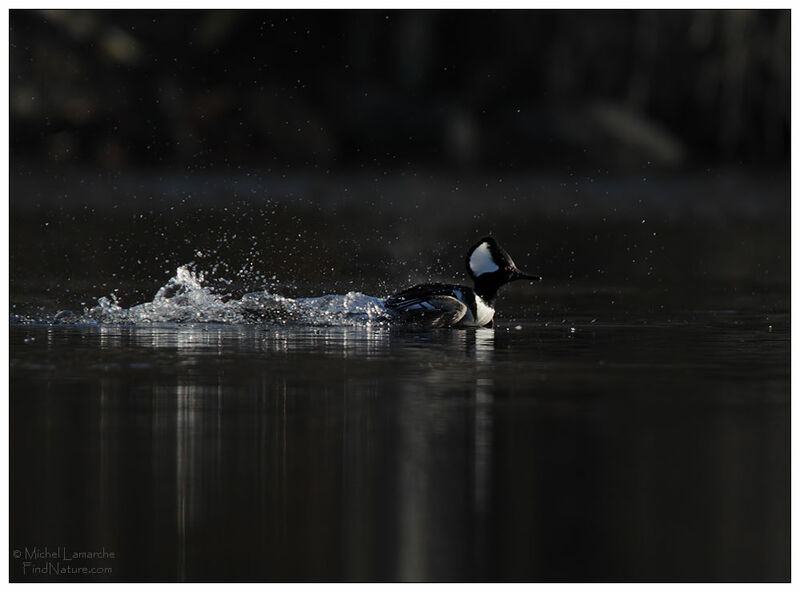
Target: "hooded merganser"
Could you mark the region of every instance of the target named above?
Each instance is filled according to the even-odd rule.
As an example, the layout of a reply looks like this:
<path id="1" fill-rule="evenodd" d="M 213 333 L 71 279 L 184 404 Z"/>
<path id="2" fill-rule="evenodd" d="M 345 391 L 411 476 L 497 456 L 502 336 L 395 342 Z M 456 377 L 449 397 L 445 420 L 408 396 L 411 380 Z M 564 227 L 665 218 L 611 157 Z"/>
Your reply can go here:
<path id="1" fill-rule="evenodd" d="M 540 281 L 541 277 L 524 273 L 518 269 L 509 255 L 492 237 L 484 237 L 469 249 L 466 259 L 468 272 L 474 283 L 474 289 L 466 286 L 446 284 L 420 284 L 388 297 L 384 303 L 393 316 L 407 322 L 435 327 L 492 327 L 495 310 L 494 304 L 499 288 L 509 282 L 522 279 Z"/>

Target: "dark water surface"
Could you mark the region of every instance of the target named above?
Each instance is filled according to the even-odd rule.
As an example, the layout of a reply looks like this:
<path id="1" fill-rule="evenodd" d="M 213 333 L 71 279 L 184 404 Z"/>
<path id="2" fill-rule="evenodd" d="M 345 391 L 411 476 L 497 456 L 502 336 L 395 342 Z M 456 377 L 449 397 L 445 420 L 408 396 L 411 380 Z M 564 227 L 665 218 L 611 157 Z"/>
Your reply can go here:
<path id="1" fill-rule="evenodd" d="M 706 311 L 660 323 L 504 322 L 494 329 L 418 332 L 383 327 L 192 326 L 11 326 L 11 549 L 65 546 L 67 551 L 114 550 L 115 558 L 82 563 L 113 567 L 113 573 L 76 580 L 786 580 L 789 575 L 789 315 Z M 11 580 L 66 579 L 23 574 L 21 561 L 11 561 Z"/>
<path id="2" fill-rule="evenodd" d="M 364 173 L 351 177 L 251 175 L 65 175 L 18 166 L 12 173 L 10 280 L 10 576 L 13 581 L 329 581 L 350 580 L 645 581 L 788 581 L 790 574 L 790 340 L 788 174 L 745 177 L 707 172 L 681 177 L 562 177 Z M 523 268 L 546 278 L 535 286 L 516 284 L 504 290 L 495 329 L 414 331 L 389 326 L 377 315 L 351 323 L 351 313 L 369 309 L 374 300 L 351 291 L 380 297 L 418 281 L 463 281 L 464 252 L 471 242 L 491 231 Z M 305 302 L 283 322 L 252 322 L 243 293 L 263 289 L 281 297 L 339 296 Z M 89 574 L 45 574 L 46 550 L 62 566 L 111 569 Z M 169 278 L 182 276 L 181 305 L 153 297 Z M 122 309 L 107 300 L 100 315 L 83 312 L 114 292 Z M 337 313 L 318 326 L 309 323 L 325 310 Z"/>

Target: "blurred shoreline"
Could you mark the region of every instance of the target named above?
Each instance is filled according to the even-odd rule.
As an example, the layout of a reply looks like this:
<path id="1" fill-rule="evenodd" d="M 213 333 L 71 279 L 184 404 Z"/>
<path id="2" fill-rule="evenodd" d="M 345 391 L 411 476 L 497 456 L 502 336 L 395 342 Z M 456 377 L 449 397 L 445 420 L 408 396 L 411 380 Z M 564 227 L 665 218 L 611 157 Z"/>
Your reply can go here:
<path id="1" fill-rule="evenodd" d="M 10 131 L 13 154 L 43 161 L 120 167 L 188 165 L 213 168 L 269 162 L 277 169 L 314 166 L 337 168 L 399 165 L 529 169 L 532 165 L 554 169 L 564 162 L 636 169 L 641 162 L 677 171 L 696 162 L 739 163 L 756 166 L 789 161 L 790 109 L 790 10 L 13 10 L 10 14 L 11 66 Z"/>

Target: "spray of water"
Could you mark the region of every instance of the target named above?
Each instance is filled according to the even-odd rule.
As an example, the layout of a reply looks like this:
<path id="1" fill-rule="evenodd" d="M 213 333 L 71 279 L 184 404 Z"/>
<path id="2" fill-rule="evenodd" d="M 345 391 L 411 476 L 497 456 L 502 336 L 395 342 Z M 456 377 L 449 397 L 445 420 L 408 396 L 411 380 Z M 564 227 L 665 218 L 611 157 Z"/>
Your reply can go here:
<path id="1" fill-rule="evenodd" d="M 114 296 L 100 298 L 96 306 L 85 310 L 82 317 L 64 317 L 64 321 L 123 324 L 170 323 L 219 323 L 234 324 L 291 323 L 328 326 L 335 325 L 359 325 L 388 322 L 389 316 L 383 304 L 383 299 L 352 291 L 343 295 L 328 295 L 310 298 L 289 298 L 264 291 L 248 293 L 239 299 L 223 297 L 204 285 L 204 276 L 202 272 L 192 270 L 189 266 L 181 266 L 167 283 L 158 290 L 152 301 L 125 308 L 120 305 Z"/>

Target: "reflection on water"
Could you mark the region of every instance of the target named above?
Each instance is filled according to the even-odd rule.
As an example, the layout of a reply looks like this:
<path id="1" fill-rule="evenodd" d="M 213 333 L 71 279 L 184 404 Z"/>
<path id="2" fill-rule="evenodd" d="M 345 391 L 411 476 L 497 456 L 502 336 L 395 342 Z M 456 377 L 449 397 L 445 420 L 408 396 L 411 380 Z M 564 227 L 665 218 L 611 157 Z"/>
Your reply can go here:
<path id="1" fill-rule="evenodd" d="M 452 491 L 471 492 L 474 516 L 485 518 L 491 455 L 490 424 L 491 378 L 478 378 L 462 396 L 473 409 L 472 417 L 451 414 L 455 402 L 436 395 L 437 386 L 449 380 L 445 368 L 432 368 L 417 380 L 403 382 L 392 405 L 397 428 L 393 438 L 402 454 L 392 493 L 395 503 L 388 513 L 397 534 L 400 552 L 389 578 L 410 581 L 425 579 L 432 573 L 431 558 L 445 574 L 458 574 L 464 552 L 469 556 L 470 548 L 443 554 L 429 542 L 429 527 L 444 515 L 455 524 L 463 521 L 460 513 L 471 508 L 452 507 L 446 498 Z M 178 559 L 176 578 L 185 581 L 193 571 L 187 571 L 187 540 L 196 532 L 208 529 L 203 517 L 219 503 L 209 485 L 222 477 L 223 443 L 231 437 L 222 430 L 223 388 L 199 386 L 193 381 L 180 381 L 173 387 L 154 388 L 155 408 L 174 408 L 175 469 Z M 267 423 L 257 415 L 242 428 L 253 435 L 253 446 L 261 460 L 252 473 L 258 474 L 257 497 L 277 502 L 261 525 L 267 531 L 277 528 L 272 534 L 277 549 L 290 537 L 286 515 L 292 512 L 285 489 L 291 475 L 287 458 L 314 453 L 309 442 L 295 442 L 290 452 L 287 442 L 287 380 L 281 380 L 259 385 L 256 409 L 268 416 Z M 391 331 L 371 328 L 324 328 L 307 332 L 279 327 L 248 336 L 241 345 L 271 354 L 317 351 L 336 356 L 369 358 L 390 352 Z M 364 446 L 370 447 L 359 418 L 349 418 L 348 394 L 374 399 L 382 395 L 377 382 L 368 381 L 365 393 L 344 391 L 345 401 L 335 402 L 323 417 L 339 426 L 335 435 L 333 425 L 326 427 L 325 441 L 333 437 L 347 452 L 350 463 L 341 468 L 367 489 L 355 488 L 345 495 L 346 520 L 367 521 L 361 526 L 342 526 L 354 545 L 370 533 L 370 516 L 360 517 L 363 510 L 375 506 L 370 491 L 380 469 L 376 468 L 361 474 L 356 464 Z M 128 337 L 138 346 L 193 351 L 210 350 L 221 351 L 232 331 L 221 328 L 184 331 L 136 328 Z M 417 354 L 423 359 L 428 345 L 441 344 L 451 352 L 463 352 L 479 364 L 490 361 L 494 344 L 494 330 L 483 329 L 474 331 L 420 333 L 412 337 Z M 464 466 L 450 467 L 449 455 L 441 456 L 442 446 L 453 440 L 473 443 L 464 452 Z M 123 337 L 119 328 L 100 327 L 101 347 L 118 348 Z M 354 572 L 361 578 L 388 577 L 370 572 L 363 558 L 352 557 Z M 452 545 L 469 538 L 470 524 L 466 522 Z M 327 461 L 311 477 L 322 477 L 331 471 Z M 306 534 L 313 539 L 316 521 L 309 523 Z M 337 408 L 341 408 L 342 417 L 332 420 Z M 171 436 L 171 424 L 166 421 L 167 437 Z M 283 484 L 279 491 L 272 490 L 276 482 Z M 315 500 L 326 507 L 331 501 Z M 352 577 L 346 569 L 340 577 Z M 293 577 L 303 578 L 300 570 Z M 294 461 L 290 469 L 299 470 Z M 268 466 L 275 459 L 277 467 Z"/>
<path id="2" fill-rule="evenodd" d="M 11 545 L 19 547 L 66 545 L 73 549 L 115 549 L 112 574 L 89 580 L 537 580 L 779 580 L 788 578 L 788 315 L 774 315 L 768 330 L 759 319 L 741 317 L 672 327 L 546 327 L 538 324 L 463 331 L 404 332 L 385 327 L 185 326 L 11 327 Z M 11 580 L 59 579 L 25 576 L 12 560 Z"/>

